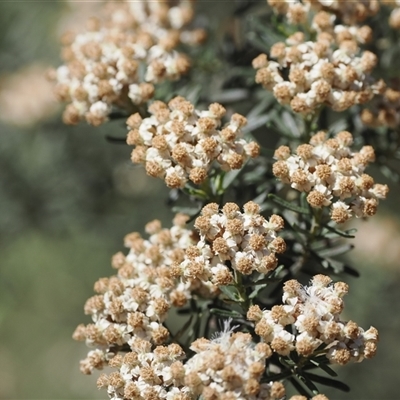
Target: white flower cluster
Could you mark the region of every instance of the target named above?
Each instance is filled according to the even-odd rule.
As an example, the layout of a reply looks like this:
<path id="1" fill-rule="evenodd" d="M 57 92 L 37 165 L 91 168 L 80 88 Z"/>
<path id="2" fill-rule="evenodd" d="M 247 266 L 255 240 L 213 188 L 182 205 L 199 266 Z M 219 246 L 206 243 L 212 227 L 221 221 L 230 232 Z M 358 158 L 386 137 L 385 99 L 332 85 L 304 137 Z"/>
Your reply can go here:
<path id="1" fill-rule="evenodd" d="M 364 124 L 372 127 L 385 126 L 396 128 L 400 126 L 400 85 L 393 87 L 387 88 L 383 94 L 374 98 L 372 104 L 369 104 L 367 108 L 362 111 L 361 115 L 361 119 Z"/>
<path id="2" fill-rule="evenodd" d="M 185 383 L 190 390 L 191 397 L 196 399 L 200 396 L 206 400 L 219 399 L 217 400 L 234 399 L 252 400 L 261 399 L 265 400 L 282 399 L 285 395 L 285 390 L 281 382 L 267 383 L 260 383 L 260 379 L 265 370 L 266 361 L 272 354 L 270 347 L 264 343 L 254 344 L 250 334 L 240 333 L 233 333 L 227 329 L 212 340 L 198 339 L 189 347 L 196 353 L 185 365 Z"/>
<path id="3" fill-rule="evenodd" d="M 303 286 L 296 280 L 287 281 L 284 286 L 282 298 L 284 305 L 275 306 L 270 310 L 263 311 L 257 306 L 253 306 L 249 309 L 248 318 L 256 323 L 255 330 L 265 343 L 269 344 L 274 351 L 281 355 L 288 355 L 292 350 L 303 356 L 311 356 L 317 348 L 321 346 L 332 363 L 343 365 L 352 362 L 359 362 L 366 358 L 372 358 L 376 353 L 378 337 L 378 331 L 372 326 L 366 332 L 353 321 L 345 322 L 341 321 L 340 315 L 344 308 L 343 297 L 348 291 L 348 285 L 342 282 L 332 284 L 332 280 L 328 276 L 315 275 L 309 286 Z M 291 332 L 286 329 L 289 325 L 293 326 Z"/>
<path id="4" fill-rule="evenodd" d="M 364 44 L 370 42 L 373 37 L 372 29 L 367 25 L 360 26 L 354 25 L 349 26 L 336 23 L 337 19 L 336 15 L 330 13 L 325 11 L 320 11 L 315 14 L 312 20 L 311 27 L 317 34 L 317 38 L 328 40 L 335 44 L 340 48 L 352 48 L 354 51 L 358 49 L 358 44 Z"/>
<path id="5" fill-rule="evenodd" d="M 134 400 L 138 399 L 149 400 L 159 399 L 174 400 L 192 400 L 193 398 L 187 394 L 189 390 L 184 385 L 185 370 L 181 360 L 186 356 L 180 345 L 174 344 L 167 346 L 159 346 L 152 350 L 151 344 L 147 341 L 137 338 L 132 341 L 131 349 L 132 351 L 125 354 L 116 356 L 110 360 L 110 366 L 118 370 L 107 375 L 103 374 L 97 379 L 97 385 L 99 389 L 103 388 L 107 390 L 109 398 L 113 400 Z"/>
<path id="6" fill-rule="evenodd" d="M 182 277 L 195 277 L 204 282 L 210 282 L 215 286 L 228 285 L 233 281 L 232 270 L 248 276 L 254 272 L 265 274 L 275 269 L 277 265 L 276 253 L 283 253 L 286 248 L 285 241 L 276 233 L 283 228 L 283 218 L 273 214 L 268 221 L 259 214 L 260 208 L 255 202 L 248 202 L 243 206 L 244 212 L 240 212 L 239 206 L 234 203 L 226 203 L 220 212 L 217 203 L 210 203 L 203 208 L 200 216 L 195 220 L 195 226 L 201 236 L 196 246 L 190 246 L 186 251 L 185 260 L 179 265 Z"/>
<path id="7" fill-rule="evenodd" d="M 184 227 L 187 217 L 179 214 L 174 218 L 174 226 L 170 229 L 162 229 L 160 222 L 156 220 L 146 225 L 146 231 L 151 235 L 148 240 L 142 239 L 138 233 L 133 233 L 125 237 L 125 245 L 131 249 L 126 257 L 120 252 L 113 257 L 112 264 L 118 271 L 118 275 L 108 278 L 102 278 L 95 284 L 94 289 L 98 294 L 87 300 L 84 310 L 86 314 L 91 315 L 93 323 L 86 326 L 82 324 L 78 326 L 73 336 L 77 340 L 85 341 L 88 346 L 95 348 L 81 364 L 81 371 L 89 375 L 94 368 L 100 369 L 107 364 L 110 358 L 124 346 L 132 348 L 133 343 L 138 339 L 157 344 L 162 344 L 169 338 L 169 332 L 162 324 L 165 320 L 171 306 L 182 307 L 191 296 L 192 291 L 200 290 L 204 296 L 211 293 L 205 288 L 201 288 L 201 282 L 193 280 L 184 282 L 174 272 L 173 266 L 183 261 L 185 253 L 185 249 L 194 244 L 192 237 L 192 232 Z"/>
<path id="8" fill-rule="evenodd" d="M 344 223 L 353 216 L 360 217 L 372 216 L 376 213 L 379 199 L 385 199 L 389 190 L 387 185 L 375 184 L 373 178 L 364 172 L 369 163 L 375 160 L 374 149 L 370 146 L 365 146 L 358 152 L 353 152 L 350 147 L 353 141 L 352 135 L 346 131 L 339 132 L 334 138 L 328 139 L 326 133 L 321 131 L 312 137 L 309 144 L 304 144 L 297 147 L 296 154 L 292 154 L 288 146 L 280 146 L 275 152 L 274 158 L 278 160 L 273 166 L 273 174 L 283 182 L 291 185 L 291 187 L 299 191 L 308 193 L 307 200 L 312 207 L 317 208 L 331 206 L 331 219 L 338 223 Z"/>
<path id="9" fill-rule="evenodd" d="M 383 81 L 375 81 L 370 74 L 377 62 L 377 57 L 368 50 L 359 55 L 359 49 L 355 40 L 343 40 L 338 46 L 335 38 L 328 33 L 322 33 L 315 42 L 311 41 L 305 42 L 303 33 L 297 33 L 288 38 L 285 43 L 281 42 L 275 44 L 271 47 L 270 56 L 277 61 L 270 61 L 266 55 L 262 54 L 253 60 L 253 67 L 257 70 L 256 77 L 256 82 L 260 84 L 267 90 L 272 91 L 278 102 L 284 105 L 290 105 L 293 111 L 304 114 L 309 114 L 314 112 L 324 105 L 331 107 L 334 111 L 343 111 L 356 104 L 363 104 L 369 101 L 376 94 L 381 93 L 384 88 Z"/>
<path id="10" fill-rule="evenodd" d="M 286 16 L 289 22 L 294 24 L 305 23 L 307 22 L 307 16 L 311 10 L 316 11 L 325 10 L 338 15 L 347 25 L 354 25 L 363 21 L 367 18 L 376 14 L 379 10 L 379 0 L 354 0 L 350 1 L 334 0 L 267 0 L 268 4 L 277 12 Z"/>
<path id="11" fill-rule="evenodd" d="M 223 170 L 240 169 L 248 158 L 259 156 L 259 146 L 254 142 L 247 143 L 242 137 L 241 129 L 246 123 L 246 119 L 238 114 L 232 115 L 230 121 L 221 127 L 221 120 L 227 111 L 219 104 L 215 103 L 210 105 L 208 110 L 202 111 L 196 110 L 193 104 L 181 97 L 176 97 L 167 104 L 157 101 L 150 106 L 149 111 L 152 115 L 148 118 L 143 119 L 137 114 L 132 115 L 127 122 L 130 131 L 127 138 L 127 144 L 136 146 L 132 153 L 132 162 L 144 164 L 147 172 L 150 176 L 163 178 L 169 188 L 183 188 L 189 179 L 197 185 L 204 182 L 214 161 L 218 163 Z"/>
<path id="12" fill-rule="evenodd" d="M 55 92 L 60 100 L 69 103 L 64 113 L 64 122 L 74 124 L 84 118 L 93 125 L 98 125 L 106 121 L 114 105 L 131 111 L 135 106 L 147 102 L 154 94 L 154 84 L 164 80 L 175 80 L 188 71 L 190 65 L 188 58 L 174 49 L 181 43 L 194 44 L 202 40 L 204 36 L 200 31 L 185 31 L 184 26 L 192 19 L 193 11 L 191 1 L 182 1 L 171 7 L 167 1 L 132 1 L 112 2 L 105 7 L 107 16 L 103 22 L 91 20 L 87 32 L 72 36 L 65 36 L 63 56 L 66 63 L 53 72 L 53 77 L 56 82 Z"/>

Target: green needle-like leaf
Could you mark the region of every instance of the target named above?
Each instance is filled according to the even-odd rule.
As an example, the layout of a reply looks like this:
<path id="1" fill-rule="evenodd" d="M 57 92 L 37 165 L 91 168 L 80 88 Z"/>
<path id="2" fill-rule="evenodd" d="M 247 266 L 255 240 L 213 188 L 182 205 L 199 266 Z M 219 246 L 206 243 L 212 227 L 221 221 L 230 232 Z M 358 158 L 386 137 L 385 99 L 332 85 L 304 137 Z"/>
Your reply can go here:
<path id="1" fill-rule="evenodd" d="M 311 380 L 317 383 L 327 386 L 332 387 L 345 392 L 349 392 L 350 391 L 350 387 L 344 383 L 340 381 L 307 372 L 304 372 L 304 376 L 308 381 Z"/>
<path id="2" fill-rule="evenodd" d="M 231 300 L 235 302 L 243 302 L 244 300 L 241 295 L 237 288 L 235 286 L 229 285 L 231 286 L 221 286 L 219 289 Z"/>
<path id="3" fill-rule="evenodd" d="M 338 375 L 336 372 L 327 365 L 325 363 L 321 363 L 317 361 L 313 360 L 310 360 L 310 362 L 319 368 L 320 368 L 329 375 L 333 377 L 337 377 Z"/>
<path id="4" fill-rule="evenodd" d="M 311 390 L 314 395 L 320 394 L 318 389 L 309 377 L 304 373 L 301 375 L 299 375 L 297 376 L 300 381 L 306 385 L 309 390 Z"/>
<path id="5" fill-rule="evenodd" d="M 305 388 L 300 383 L 296 377 L 292 377 L 290 380 L 291 383 L 298 392 L 300 394 L 306 397 L 306 398 L 310 398 L 314 395 L 311 393 Z"/>
<path id="6" fill-rule="evenodd" d="M 309 214 L 309 210 L 292 203 L 285 200 L 273 194 L 269 194 L 268 197 L 277 204 L 285 208 L 298 213 L 307 215 Z"/>
<path id="7" fill-rule="evenodd" d="M 346 238 L 355 238 L 355 236 L 351 233 L 356 233 L 357 231 L 357 229 L 353 229 L 346 231 L 342 231 L 338 229 L 328 225 L 324 225 L 325 228 L 331 232 L 339 236 Z M 329 235 L 324 235 L 325 237 L 329 237 Z"/>
<path id="8" fill-rule="evenodd" d="M 237 319 L 238 318 L 243 318 L 243 316 L 239 313 L 237 311 L 231 310 L 226 310 L 214 308 L 212 308 L 209 310 L 211 314 L 218 315 L 224 317 Z"/>

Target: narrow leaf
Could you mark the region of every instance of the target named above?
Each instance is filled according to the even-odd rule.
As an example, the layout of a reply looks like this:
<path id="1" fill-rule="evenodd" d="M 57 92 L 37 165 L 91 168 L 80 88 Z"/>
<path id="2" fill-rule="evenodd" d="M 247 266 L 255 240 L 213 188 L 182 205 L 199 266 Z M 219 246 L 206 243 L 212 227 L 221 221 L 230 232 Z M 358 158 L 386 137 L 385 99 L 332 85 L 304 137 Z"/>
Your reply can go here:
<path id="1" fill-rule="evenodd" d="M 309 214 L 309 210 L 296 205 L 281 198 L 271 193 L 268 196 L 272 201 L 280 205 L 285 208 L 298 213 L 303 214 Z"/>
<path id="2" fill-rule="evenodd" d="M 228 103 L 239 101 L 243 100 L 249 97 L 249 93 L 247 89 L 239 88 L 235 88 L 231 89 L 226 89 L 223 91 L 217 94 L 212 95 L 210 99 L 211 102 Z"/>
<path id="3" fill-rule="evenodd" d="M 302 135 L 301 134 L 298 127 L 298 123 L 296 122 L 293 114 L 286 111 L 285 110 L 282 114 L 282 121 L 290 130 L 296 137 L 300 137 Z"/>
<path id="4" fill-rule="evenodd" d="M 297 376 L 299 380 L 307 386 L 313 393 L 315 395 L 319 394 L 319 390 L 308 376 L 306 376 L 306 373 L 302 373 L 305 375 L 299 375 Z M 329 379 L 328 377 L 327 379 Z"/>
<path id="5" fill-rule="evenodd" d="M 275 126 L 281 134 L 282 134 L 288 137 L 295 138 L 297 137 L 293 134 L 293 133 L 289 127 L 283 120 L 283 118 L 282 113 L 276 112 L 275 113 L 271 113 L 271 119 Z"/>
<path id="6" fill-rule="evenodd" d="M 250 120 L 249 121 L 247 125 L 242 129 L 243 133 L 247 133 L 252 131 L 264 125 L 270 120 L 270 117 L 267 113 L 266 115 L 262 115 L 255 117 Z"/>
<path id="7" fill-rule="evenodd" d="M 287 218 L 284 217 L 285 225 L 285 226 L 287 225 L 292 229 L 293 233 L 300 244 L 302 244 L 304 243 L 304 239 L 301 235 L 299 231 L 299 228 L 297 224 L 295 223 L 292 225 Z"/>
<path id="8" fill-rule="evenodd" d="M 302 208 L 307 209 L 309 207 L 309 203 L 307 201 L 307 195 L 304 191 L 302 194 L 301 192 L 300 199 L 300 203 Z"/>
<path id="9" fill-rule="evenodd" d="M 339 236 L 347 238 L 355 238 L 354 234 L 353 236 L 352 233 L 354 233 L 358 231 L 356 229 L 352 229 L 347 231 L 342 231 L 338 229 L 328 225 L 324 225 L 325 228 L 331 232 L 334 233 Z"/>
<path id="10" fill-rule="evenodd" d="M 266 192 L 262 192 L 262 193 L 252 200 L 256 203 L 262 208 L 261 206 L 264 202 L 265 198 L 267 197 L 267 193 Z"/>
<path id="11" fill-rule="evenodd" d="M 250 43 L 256 48 L 261 51 L 265 52 L 268 47 L 269 47 L 268 44 L 261 39 L 260 38 L 255 32 L 250 32 L 247 34 L 247 38 Z"/>
<path id="12" fill-rule="evenodd" d="M 292 360 L 291 359 L 286 357 L 280 356 L 279 358 L 279 362 L 283 365 L 284 365 L 290 368 L 294 366 L 296 363 Z"/>
<path id="13" fill-rule="evenodd" d="M 311 363 L 320 368 L 329 375 L 333 377 L 337 377 L 338 375 L 336 372 L 327 365 L 325 363 L 321 363 L 317 361 L 313 360 L 310 360 Z"/>
<path id="14" fill-rule="evenodd" d="M 263 94 L 263 99 L 256 104 L 256 105 L 246 116 L 247 119 L 250 120 L 260 115 L 264 110 L 268 108 L 275 99 L 271 92 L 266 92 L 264 96 Z"/>
<path id="15" fill-rule="evenodd" d="M 321 363 L 319 366 L 321 369 L 329 375 L 335 377 L 339 376 L 338 375 L 335 371 L 328 366 L 329 365 L 323 364 Z"/>
<path id="16" fill-rule="evenodd" d="M 187 315 L 193 313 L 193 312 L 194 311 L 189 308 L 185 309 L 177 309 L 176 311 L 178 315 Z"/>
<path id="17" fill-rule="evenodd" d="M 185 96 L 188 100 L 194 104 L 197 104 L 202 90 L 203 89 L 201 85 L 197 84 L 198 85 L 190 85 L 189 89 L 186 96 Z"/>
<path id="18" fill-rule="evenodd" d="M 360 275 L 358 271 L 352 267 L 339 261 L 327 258 L 326 260 L 328 263 L 330 268 L 331 268 L 336 272 L 334 273 L 339 273 L 343 272 L 355 277 L 359 277 Z"/>
<path id="19" fill-rule="evenodd" d="M 220 286 L 219 290 L 220 289 L 230 300 L 237 302 L 243 302 L 244 300 L 238 290 L 235 286 L 230 285 L 228 286 Z"/>
<path id="20" fill-rule="evenodd" d="M 223 317 L 232 318 L 243 318 L 243 316 L 239 313 L 237 311 L 231 310 L 226 310 L 214 308 L 212 308 L 209 310 L 211 314 L 218 315 Z"/>
<path id="21" fill-rule="evenodd" d="M 272 272 L 271 277 L 275 278 L 279 276 L 278 275 L 284 270 L 285 267 L 286 266 L 282 264 L 280 265 Z"/>
<path id="22" fill-rule="evenodd" d="M 300 394 L 306 397 L 307 399 L 312 397 L 308 391 L 295 379 L 297 378 L 291 378 L 290 381 L 291 383 L 297 391 Z"/>
<path id="23" fill-rule="evenodd" d="M 335 133 L 337 133 L 341 131 L 349 129 L 348 128 L 348 124 L 346 120 L 344 119 L 339 119 L 330 124 L 330 132 Z"/>
<path id="24" fill-rule="evenodd" d="M 343 267 L 343 272 L 354 277 L 360 277 L 360 273 L 357 270 L 350 266 L 346 264 Z"/>
<path id="25" fill-rule="evenodd" d="M 352 245 L 348 244 L 345 244 L 330 248 L 325 248 L 319 251 L 318 254 L 322 257 L 329 257 L 341 255 L 353 249 L 355 247 Z"/>
<path id="26" fill-rule="evenodd" d="M 324 268 L 331 269 L 336 273 L 346 273 L 350 275 L 355 277 L 359 277 L 360 275 L 358 271 L 352 267 L 337 260 L 332 259 L 328 258 L 323 258 L 318 254 L 314 251 L 311 250 L 311 253 L 315 258 Z"/>
<path id="27" fill-rule="evenodd" d="M 300 227 L 298 224 L 294 223 L 293 225 L 293 229 L 297 232 L 301 233 L 308 236 L 310 233 L 310 231 L 306 229 Z"/>
<path id="28" fill-rule="evenodd" d="M 253 291 L 248 297 L 250 298 L 248 299 L 252 299 L 256 297 L 260 291 L 266 287 L 267 287 L 267 284 L 260 284 L 262 285 L 257 285 Z"/>
<path id="29" fill-rule="evenodd" d="M 320 384 L 338 389 L 345 392 L 349 392 L 350 391 L 350 387 L 346 384 L 340 381 L 336 380 L 326 377 L 307 372 L 304 372 L 304 377 L 315 382 Z"/>
<path id="30" fill-rule="evenodd" d="M 242 171 L 242 169 L 237 169 L 239 170 L 232 170 L 226 173 L 224 177 L 223 184 L 223 189 L 226 190 L 234 181 Z"/>

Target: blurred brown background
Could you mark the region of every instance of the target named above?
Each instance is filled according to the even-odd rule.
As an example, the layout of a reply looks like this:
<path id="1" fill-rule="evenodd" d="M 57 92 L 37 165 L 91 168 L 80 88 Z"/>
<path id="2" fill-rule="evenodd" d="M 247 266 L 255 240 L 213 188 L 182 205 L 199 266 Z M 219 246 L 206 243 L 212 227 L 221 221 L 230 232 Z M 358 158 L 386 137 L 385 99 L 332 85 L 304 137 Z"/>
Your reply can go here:
<path id="1" fill-rule="evenodd" d="M 60 109 L 53 101 L 50 88 L 43 77 L 46 67 L 60 64 L 58 38 L 65 29 L 78 29 L 101 3 L 94 2 L 0 2 L 0 314 L 0 399 L 106 399 L 106 393 L 96 391 L 95 378 L 80 375 L 78 364 L 87 351 L 84 345 L 72 341 L 71 335 L 77 324 L 88 321 L 83 312 L 83 304 L 92 293 L 93 282 L 100 277 L 112 274 L 109 261 L 112 254 L 122 249 L 123 236 L 132 231 L 141 230 L 144 224 L 155 217 L 167 221 L 173 216 L 166 205 L 168 193 L 162 182 L 145 176 L 143 170 L 132 165 L 129 160 L 130 149 L 126 146 L 108 143 L 104 138 L 106 134 L 122 137 L 125 133 L 123 124 L 118 122 L 94 129 L 84 124 L 69 128 L 61 123 Z M 341 369 L 340 377 L 354 389 L 349 394 L 333 393 L 331 399 L 383 400 L 400 399 L 398 388 L 400 349 L 396 341 L 400 339 L 400 290 L 400 233 L 397 208 L 398 186 L 391 184 L 391 206 L 381 207 L 379 215 L 367 223 L 361 222 L 351 263 L 363 274 L 359 279 L 346 279 L 352 285 L 347 301 L 347 319 L 353 319 L 366 328 L 374 324 L 382 334 L 379 353 L 375 359 Z M 219 7 L 216 1 L 208 7 Z"/>

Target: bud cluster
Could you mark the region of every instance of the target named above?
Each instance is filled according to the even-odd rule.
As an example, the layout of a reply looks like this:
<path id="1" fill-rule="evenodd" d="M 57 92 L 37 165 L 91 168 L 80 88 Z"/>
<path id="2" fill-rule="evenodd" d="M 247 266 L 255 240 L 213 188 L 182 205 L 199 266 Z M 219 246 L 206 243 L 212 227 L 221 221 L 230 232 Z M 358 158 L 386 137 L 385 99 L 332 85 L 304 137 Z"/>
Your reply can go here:
<path id="1" fill-rule="evenodd" d="M 388 186 L 374 183 L 374 178 L 363 172 L 369 163 L 375 160 L 374 149 L 370 146 L 365 146 L 358 152 L 353 152 L 350 147 L 354 141 L 352 135 L 346 131 L 339 132 L 334 138 L 328 139 L 326 133 L 321 131 L 312 137 L 309 144 L 304 144 L 297 147 L 296 154 L 292 154 L 288 146 L 280 146 L 275 152 L 274 158 L 278 160 L 273 166 L 273 174 L 282 181 L 298 191 L 308 193 L 307 200 L 312 207 L 317 208 L 331 206 L 331 219 L 338 223 L 344 223 L 353 216 L 360 217 L 372 216 L 376 213 L 379 199 L 387 198 Z"/>
<path id="2" fill-rule="evenodd" d="M 377 62 L 377 58 L 373 53 L 366 51 L 361 54 L 355 40 L 344 40 L 338 44 L 333 36 L 328 33 L 320 35 L 317 41 L 304 41 L 303 33 L 297 33 L 288 38 L 285 43 L 280 42 L 273 45 L 270 52 L 270 57 L 276 61 L 269 60 L 266 54 L 262 54 L 253 60 L 253 67 L 257 70 L 256 77 L 256 82 L 260 84 L 267 90 L 272 92 L 281 105 L 290 105 L 293 111 L 303 114 L 310 114 L 316 112 L 323 105 L 330 107 L 335 111 L 343 111 L 356 104 L 363 104 L 372 99 L 374 95 L 383 91 L 384 85 L 382 81 L 376 82 L 370 74 Z"/>
<path id="3" fill-rule="evenodd" d="M 203 111 L 196 110 L 193 104 L 182 97 L 176 97 L 167 104 L 157 100 L 149 107 L 150 117 L 142 119 L 139 114 L 134 114 L 128 119 L 127 124 L 130 129 L 127 139 L 127 144 L 136 146 L 132 153 L 132 162 L 144 164 L 148 175 L 164 179 L 167 186 L 171 188 L 183 188 L 189 179 L 198 186 L 207 179 L 209 170 L 214 162 L 218 163 L 221 169 L 227 171 L 241 168 L 249 157 L 257 157 L 259 153 L 259 146 L 255 141 L 247 142 L 242 138 L 241 128 L 247 123 L 246 118 L 238 114 L 233 114 L 229 122 L 223 125 L 221 120 L 227 112 L 219 103 L 212 103 L 207 110 Z"/>
<path id="4" fill-rule="evenodd" d="M 223 400 L 234 399 L 275 400 L 282 399 L 285 394 L 285 389 L 282 383 L 278 382 L 270 383 L 259 383 L 266 368 L 266 361 L 272 354 L 270 347 L 265 343 L 253 343 L 251 335 L 239 332 L 233 333 L 227 329 L 211 340 L 201 338 L 192 343 L 191 348 L 196 354 L 185 363 L 185 381 L 194 399 L 200 396 L 206 400 L 219 399 Z"/>
<path id="5" fill-rule="evenodd" d="M 363 21 L 367 18 L 376 14 L 379 10 L 379 0 L 354 0 L 350 1 L 334 0 L 267 0 L 267 3 L 278 13 L 286 16 L 289 22 L 298 24 L 307 22 L 307 15 L 312 11 L 319 11 L 323 10 L 338 15 L 347 25 L 355 25 Z"/>
<path id="6" fill-rule="evenodd" d="M 84 341 L 90 347 L 95 347 L 81 363 L 81 371 L 89 375 L 95 369 L 102 369 L 119 350 L 127 346 L 131 348 L 138 338 L 147 346 L 144 341 L 158 345 L 164 343 L 169 337 L 169 331 L 163 325 L 171 306 L 181 307 L 185 305 L 193 291 L 201 290 L 203 294 L 208 293 L 206 288 L 201 289 L 201 282 L 193 280 L 184 282 L 178 277 L 174 275 L 172 265 L 182 262 L 184 258 L 185 249 L 194 244 L 191 230 L 185 228 L 186 216 L 178 214 L 174 220 L 174 226 L 170 229 L 163 229 L 159 221 L 155 220 L 146 225 L 146 230 L 150 235 L 149 239 L 145 240 L 137 233 L 128 234 L 125 238 L 125 245 L 131 249 L 126 257 L 121 253 L 117 253 L 112 260 L 112 265 L 117 271 L 117 275 L 109 278 L 102 278 L 95 283 L 94 288 L 97 294 L 87 300 L 84 309 L 86 315 L 91 315 L 93 323 L 86 325 L 79 325 L 74 334 L 74 339 Z"/>
<path id="7" fill-rule="evenodd" d="M 109 365 L 118 370 L 108 374 L 102 374 L 97 381 L 97 385 L 99 389 L 106 389 L 110 399 L 119 399 L 134 400 L 138 399 L 149 400 L 159 399 L 176 400 L 195 400 L 187 394 L 188 388 L 183 386 L 185 374 L 185 370 L 181 361 L 186 356 L 183 350 L 178 344 L 171 344 L 167 346 L 158 346 L 153 350 L 151 343 L 136 337 L 131 344 L 131 351 L 122 355 L 118 355 L 111 359 Z"/>
<path id="8" fill-rule="evenodd" d="M 267 220 L 260 213 L 260 206 L 253 202 L 248 202 L 243 207 L 243 214 L 236 203 L 226 203 L 220 212 L 218 205 L 214 203 L 208 204 L 202 209 L 201 216 L 196 219 L 195 225 L 201 237 L 196 246 L 190 247 L 187 251 L 187 258 L 181 265 L 185 272 L 191 269 L 195 263 L 212 275 L 211 281 L 217 285 L 227 285 L 233 282 L 233 270 L 245 275 L 249 275 L 255 272 L 262 274 L 267 274 L 275 269 L 278 261 L 276 255 L 284 252 L 286 248 L 285 240 L 276 234 L 283 228 L 284 222 L 280 216 L 274 214 Z"/>
<path id="9" fill-rule="evenodd" d="M 190 64 L 187 57 L 175 49 L 182 43 L 192 45 L 202 40 L 205 36 L 199 31 L 187 31 L 184 27 L 191 21 L 193 14 L 191 1 L 180 1 L 176 6 L 170 6 L 168 1 L 110 2 L 105 8 L 106 17 L 102 20 L 89 20 L 86 33 L 64 35 L 64 47 L 62 55 L 65 63 L 52 73 L 52 77 L 56 82 L 55 92 L 60 101 L 69 103 L 64 113 L 64 122 L 71 124 L 77 123 L 82 119 L 86 119 L 90 124 L 99 125 L 106 121 L 114 106 L 130 110 L 135 106 L 146 102 L 153 97 L 156 83 L 166 80 L 175 80 L 188 71 Z"/>
<path id="10" fill-rule="evenodd" d="M 273 351 L 284 356 L 289 355 L 291 351 L 296 351 L 299 355 L 307 357 L 312 355 L 318 348 L 323 350 L 332 363 L 343 365 L 352 362 L 359 362 L 366 358 L 372 358 L 376 352 L 378 337 L 378 331 L 373 327 L 365 331 L 353 321 L 345 322 L 339 319 L 344 307 L 343 297 L 348 291 L 348 285 L 342 282 L 333 283 L 329 276 L 315 275 L 309 286 L 302 286 L 297 280 L 290 280 L 284 283 L 282 300 L 284 304 L 275 306 L 270 310 L 263 311 L 257 306 L 252 306 L 247 314 L 248 318 L 256 323 L 255 332 L 262 338 L 263 342 L 270 344 Z M 287 330 L 290 326 L 295 327 L 292 331 Z"/>

